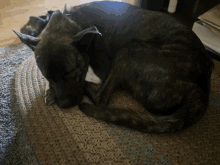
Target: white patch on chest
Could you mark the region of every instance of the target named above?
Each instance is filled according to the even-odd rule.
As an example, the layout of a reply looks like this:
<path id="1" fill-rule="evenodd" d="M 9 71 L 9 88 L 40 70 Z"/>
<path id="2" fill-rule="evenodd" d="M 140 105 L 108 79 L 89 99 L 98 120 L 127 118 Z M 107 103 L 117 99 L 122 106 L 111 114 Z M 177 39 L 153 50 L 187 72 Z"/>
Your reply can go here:
<path id="1" fill-rule="evenodd" d="M 88 71 L 86 75 L 85 81 L 86 79 L 87 82 L 91 82 L 97 84 L 102 84 L 102 82 L 100 78 L 96 75 L 95 74 L 92 69 L 91 66 L 89 66 Z"/>

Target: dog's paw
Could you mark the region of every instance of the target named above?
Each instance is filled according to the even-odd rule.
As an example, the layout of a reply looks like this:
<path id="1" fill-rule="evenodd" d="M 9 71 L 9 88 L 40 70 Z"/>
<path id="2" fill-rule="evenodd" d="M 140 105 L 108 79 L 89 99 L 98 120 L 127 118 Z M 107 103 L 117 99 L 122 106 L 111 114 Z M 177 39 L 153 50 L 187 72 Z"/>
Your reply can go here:
<path id="1" fill-rule="evenodd" d="M 81 103 L 78 105 L 80 110 L 83 111 L 89 108 L 89 104 L 87 103 L 83 103 L 85 102 Z"/>
<path id="2" fill-rule="evenodd" d="M 92 113 L 93 111 L 94 113 L 95 108 L 97 111 L 98 107 L 92 104 L 86 103 L 81 103 L 78 105 L 80 110 L 84 113 L 89 116 L 93 116 Z"/>
<path id="3" fill-rule="evenodd" d="M 111 97 L 109 94 L 100 92 L 100 93 L 97 94 L 98 104 L 101 105 L 108 105 L 109 101 Z"/>
<path id="4" fill-rule="evenodd" d="M 45 101 L 46 105 L 50 106 L 51 105 L 55 104 L 55 100 L 54 97 L 55 99 L 53 92 L 50 88 L 49 88 L 45 90 L 45 94 L 44 98 L 45 96 Z"/>

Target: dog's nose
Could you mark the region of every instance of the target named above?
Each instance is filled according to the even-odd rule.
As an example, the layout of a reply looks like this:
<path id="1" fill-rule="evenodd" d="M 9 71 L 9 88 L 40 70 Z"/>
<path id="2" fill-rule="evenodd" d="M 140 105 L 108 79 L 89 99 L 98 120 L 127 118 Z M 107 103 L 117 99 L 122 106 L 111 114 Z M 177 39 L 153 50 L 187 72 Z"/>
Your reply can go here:
<path id="1" fill-rule="evenodd" d="M 58 100 L 58 106 L 61 108 L 68 108 L 74 106 L 73 101 L 72 100 L 67 98 L 63 98 L 63 99 Z"/>

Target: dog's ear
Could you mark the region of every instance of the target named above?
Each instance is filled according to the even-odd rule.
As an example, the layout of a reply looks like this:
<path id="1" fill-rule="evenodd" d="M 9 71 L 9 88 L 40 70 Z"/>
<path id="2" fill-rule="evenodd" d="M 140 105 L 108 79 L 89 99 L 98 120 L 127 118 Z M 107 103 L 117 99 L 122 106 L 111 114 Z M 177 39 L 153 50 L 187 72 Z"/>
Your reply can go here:
<path id="1" fill-rule="evenodd" d="M 13 30 L 15 34 L 19 37 L 22 42 L 24 43 L 34 51 L 35 49 L 35 48 L 40 41 L 41 40 L 35 37 L 32 37 L 32 36 L 20 33 Z"/>
<path id="2" fill-rule="evenodd" d="M 74 44 L 79 48 L 80 46 L 80 49 L 87 50 L 88 50 L 88 49 L 90 46 L 95 36 L 102 36 L 102 35 L 95 26 L 88 28 L 78 33 L 74 36 L 73 43 Z"/>
<path id="3" fill-rule="evenodd" d="M 70 12 L 70 8 L 66 6 L 68 5 L 66 4 L 65 3 L 64 10 L 64 14 L 69 14 Z"/>

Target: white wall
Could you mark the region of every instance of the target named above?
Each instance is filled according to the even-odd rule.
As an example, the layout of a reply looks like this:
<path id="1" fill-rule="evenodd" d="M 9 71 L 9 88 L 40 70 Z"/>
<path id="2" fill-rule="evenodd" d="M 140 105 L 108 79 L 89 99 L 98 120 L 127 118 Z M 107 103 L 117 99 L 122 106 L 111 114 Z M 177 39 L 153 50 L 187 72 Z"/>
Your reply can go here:
<path id="1" fill-rule="evenodd" d="M 117 1 L 121 2 L 119 1 L 125 2 L 138 6 L 142 5 L 141 4 L 141 2 L 140 4 L 141 0 L 108 0 L 111 1 Z M 97 0 L 81 0 L 81 5 L 83 3 L 87 3 L 92 2 Z"/>

